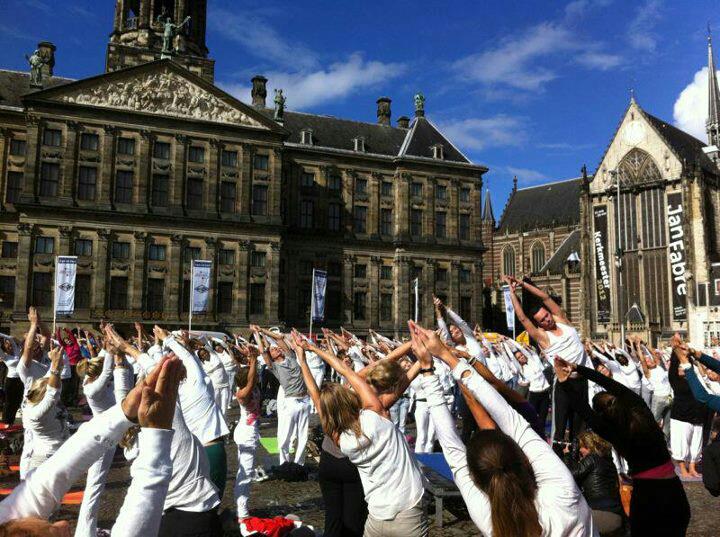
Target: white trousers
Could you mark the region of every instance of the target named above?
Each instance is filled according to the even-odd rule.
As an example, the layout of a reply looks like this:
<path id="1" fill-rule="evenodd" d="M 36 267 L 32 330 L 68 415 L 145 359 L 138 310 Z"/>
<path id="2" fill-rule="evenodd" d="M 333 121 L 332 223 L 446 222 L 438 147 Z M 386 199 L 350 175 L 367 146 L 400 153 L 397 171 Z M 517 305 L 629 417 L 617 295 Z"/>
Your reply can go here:
<path id="1" fill-rule="evenodd" d="M 391 420 L 400 431 L 405 435 L 406 426 L 406 422 L 409 406 L 409 399 L 401 396 L 390 409 Z"/>
<path id="2" fill-rule="evenodd" d="M 670 435 L 672 458 L 678 461 L 691 462 L 698 462 L 702 447 L 702 425 L 697 425 L 673 419 L 670 419 Z"/>
<path id="3" fill-rule="evenodd" d="M 249 516 L 248 504 L 252 479 L 256 449 L 259 439 L 259 431 L 257 425 L 250 426 L 239 424 L 234 430 L 233 439 L 237 445 L 238 453 L 238 466 L 235 484 L 234 485 L 234 498 L 236 503 L 237 513 L 237 518 L 240 520 Z"/>
<path id="4" fill-rule="evenodd" d="M 305 454 L 308 437 L 308 428 L 310 409 L 310 402 L 308 397 L 290 397 L 278 395 L 278 437 L 279 461 L 281 465 L 290 460 L 290 450 L 293 439 L 297 440 L 294 458 L 296 464 L 304 465 Z"/>
<path id="5" fill-rule="evenodd" d="M 32 445 L 33 435 L 32 431 L 26 428 L 24 431 L 23 446 L 19 463 L 19 477 L 21 481 L 25 479 L 32 466 L 31 462 L 33 450 Z"/>
<path id="6" fill-rule="evenodd" d="M 423 401 L 416 401 L 416 405 L 414 414 L 417 428 L 415 447 L 415 453 L 431 453 L 436 435 L 435 430 L 428 407 L 427 402 Z"/>
<path id="7" fill-rule="evenodd" d="M 325 365 L 324 363 L 319 367 L 315 368 L 311 367 L 310 370 L 315 383 L 319 390 L 321 388 L 324 380 L 325 372 Z M 314 415 L 317 411 L 314 404 L 311 399 L 310 403 L 311 405 L 311 411 Z"/>
<path id="8" fill-rule="evenodd" d="M 116 451 L 116 447 L 112 447 L 88 469 L 86 484 L 82 502 L 78 516 L 77 525 L 75 533 L 75 537 L 96 537 L 97 533 L 97 519 L 101 501 L 101 497 L 106 484 L 107 475 L 112 465 L 114 457 Z"/>
<path id="9" fill-rule="evenodd" d="M 224 418 L 229 404 L 229 391 L 228 387 L 220 387 L 218 388 L 214 388 L 215 401 Z"/>

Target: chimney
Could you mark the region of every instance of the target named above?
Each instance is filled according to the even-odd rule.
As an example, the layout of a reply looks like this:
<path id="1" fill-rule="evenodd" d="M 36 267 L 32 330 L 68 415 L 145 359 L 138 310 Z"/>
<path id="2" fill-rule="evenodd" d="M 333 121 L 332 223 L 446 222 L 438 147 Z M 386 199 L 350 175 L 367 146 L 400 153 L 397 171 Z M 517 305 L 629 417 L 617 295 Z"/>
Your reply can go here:
<path id="1" fill-rule="evenodd" d="M 409 117 L 405 116 L 402 116 L 398 118 L 397 122 L 397 126 L 400 128 L 404 129 L 408 129 L 410 121 Z"/>
<path id="2" fill-rule="evenodd" d="M 381 125 L 389 126 L 391 123 L 391 99 L 388 97 L 380 97 L 377 101 L 377 123 Z"/>
<path id="3" fill-rule="evenodd" d="M 42 68 L 43 77 L 52 77 L 55 64 L 55 55 L 56 47 L 53 43 L 46 41 L 38 42 L 38 50 L 45 62 Z"/>
<path id="4" fill-rule="evenodd" d="M 251 79 L 252 85 L 251 95 L 252 99 L 252 105 L 257 108 L 266 108 L 266 102 L 267 90 L 266 88 L 267 78 L 261 75 L 256 75 Z"/>

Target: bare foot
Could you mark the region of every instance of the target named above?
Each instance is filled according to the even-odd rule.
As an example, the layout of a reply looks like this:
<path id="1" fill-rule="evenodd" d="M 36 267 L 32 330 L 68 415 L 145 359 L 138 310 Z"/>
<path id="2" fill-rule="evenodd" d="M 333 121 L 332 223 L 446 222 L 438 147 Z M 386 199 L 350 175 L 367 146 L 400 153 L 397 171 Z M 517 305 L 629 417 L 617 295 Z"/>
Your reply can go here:
<path id="1" fill-rule="evenodd" d="M 683 478 L 687 478 L 691 476 L 689 472 L 685 463 L 686 462 L 680 462 L 678 466 L 679 466 L 680 472 L 680 477 Z"/>
<path id="2" fill-rule="evenodd" d="M 689 472 L 690 476 L 697 478 L 702 477 L 702 475 L 697 471 L 695 463 L 690 463 Z"/>

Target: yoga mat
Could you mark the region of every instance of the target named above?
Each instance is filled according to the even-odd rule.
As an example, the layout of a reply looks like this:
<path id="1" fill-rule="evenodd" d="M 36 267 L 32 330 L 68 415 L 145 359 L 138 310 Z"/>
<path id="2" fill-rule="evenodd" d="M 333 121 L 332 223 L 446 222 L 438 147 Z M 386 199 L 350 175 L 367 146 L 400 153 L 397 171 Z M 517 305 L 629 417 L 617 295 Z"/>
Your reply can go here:
<path id="1" fill-rule="evenodd" d="M 82 502 L 84 491 L 74 491 L 66 494 L 64 496 L 61 503 L 67 505 L 80 505 Z M 6 496 L 12 493 L 13 489 L 5 488 L 0 489 L 0 496 Z"/>
<path id="2" fill-rule="evenodd" d="M 422 454 L 415 454 L 418 461 L 425 466 L 430 468 L 450 481 L 454 481 L 452 472 L 442 453 L 424 453 Z"/>
<path id="3" fill-rule="evenodd" d="M 277 437 L 270 437 L 266 438 L 260 438 L 260 443 L 267 452 L 272 455 L 275 455 L 279 453 Z"/>

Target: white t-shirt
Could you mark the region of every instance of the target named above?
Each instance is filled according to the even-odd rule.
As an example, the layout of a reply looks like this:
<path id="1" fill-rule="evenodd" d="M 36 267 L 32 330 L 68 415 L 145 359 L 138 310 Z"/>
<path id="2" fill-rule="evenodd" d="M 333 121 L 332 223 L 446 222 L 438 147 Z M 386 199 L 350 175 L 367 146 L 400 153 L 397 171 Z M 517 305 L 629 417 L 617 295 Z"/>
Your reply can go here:
<path id="1" fill-rule="evenodd" d="M 340 449 L 358 469 L 362 483 L 370 515 L 377 519 L 384 520 L 394 519 L 397 514 L 412 508 L 420 502 L 424 494 L 423 477 L 416 460 L 409 448 L 402 434 L 391 421 L 370 410 L 361 410 L 359 418 L 362 434 L 359 438 L 351 431 L 344 432 L 340 437 Z"/>
<path id="2" fill-rule="evenodd" d="M 661 366 L 657 366 L 649 370 L 650 380 L 653 386 L 653 395 L 657 397 L 665 397 L 671 395 L 671 387 L 669 382 L 668 373 Z"/>

